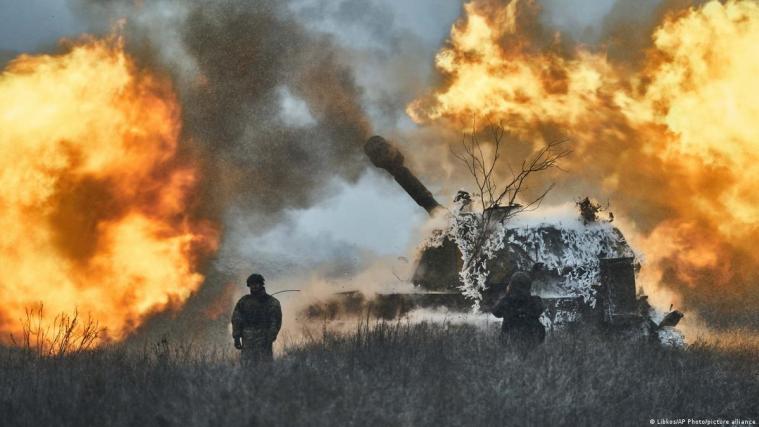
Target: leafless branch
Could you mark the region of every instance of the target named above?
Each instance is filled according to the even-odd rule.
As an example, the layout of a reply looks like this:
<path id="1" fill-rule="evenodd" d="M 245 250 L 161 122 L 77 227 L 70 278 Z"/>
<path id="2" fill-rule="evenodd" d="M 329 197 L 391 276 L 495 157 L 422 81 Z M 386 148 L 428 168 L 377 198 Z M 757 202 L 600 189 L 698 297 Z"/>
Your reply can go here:
<path id="1" fill-rule="evenodd" d="M 44 305 L 40 303 L 26 308 L 24 317 L 21 321 L 21 330 L 19 340 L 11 333 L 11 340 L 14 346 L 20 347 L 29 353 L 41 357 L 63 357 L 69 354 L 75 354 L 93 348 L 102 333 L 97 322 L 89 315 L 83 322 L 76 308 L 72 314 L 61 313 L 54 317 L 52 321 L 45 322 Z"/>
<path id="2" fill-rule="evenodd" d="M 482 219 L 476 241 L 474 255 L 467 261 L 467 265 L 478 260 L 483 246 L 487 241 L 496 209 L 503 206 L 507 210 L 498 212 L 498 221 L 504 222 L 521 212 L 537 209 L 554 186 L 550 185 L 534 198 L 526 201 L 520 200 L 526 189 L 526 183 L 532 175 L 554 168 L 562 170 L 558 162 L 570 154 L 569 150 L 565 148 L 566 138 L 549 142 L 531 156 L 523 160 L 517 170 L 507 159 L 506 163 L 511 177 L 507 182 L 500 184 L 496 182 L 496 169 L 499 164 L 503 140 L 506 132 L 501 123 L 488 125 L 489 134 L 493 148 L 492 155 L 488 156 L 479 137 L 475 120 L 471 134 L 462 136 L 461 151 L 451 150 L 454 156 L 465 165 L 475 184 L 482 214 Z"/>

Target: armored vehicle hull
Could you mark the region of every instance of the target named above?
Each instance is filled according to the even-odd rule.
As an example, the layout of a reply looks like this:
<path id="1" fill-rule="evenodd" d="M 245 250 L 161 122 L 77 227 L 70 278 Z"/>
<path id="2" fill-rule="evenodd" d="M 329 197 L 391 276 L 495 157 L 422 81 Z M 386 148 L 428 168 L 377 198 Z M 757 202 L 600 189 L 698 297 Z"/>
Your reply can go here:
<path id="1" fill-rule="evenodd" d="M 510 277 L 517 271 L 529 271 L 533 280 L 533 293 L 543 298 L 546 309 L 541 320 L 548 328 L 560 328 L 573 324 L 588 325 L 631 336 L 657 338 L 666 329 L 667 340 L 672 338 L 672 329 L 682 317 L 682 313 L 673 310 L 659 325 L 653 321 L 654 313 L 645 296 L 639 295 L 634 278 L 641 265 L 636 260 L 636 255 L 621 232 L 609 222 L 584 220 L 580 217 L 525 221 L 515 217 L 507 222 L 498 222 L 492 233 L 491 250 L 478 259 L 482 276 L 475 280 L 463 273 L 466 268 L 461 248 L 466 248 L 461 231 L 487 214 L 489 218 L 508 217 L 508 208 L 497 207 L 486 213 L 471 212 L 459 205 L 451 209 L 444 209 L 434 198 L 429 190 L 404 166 L 404 157 L 397 148 L 377 135 L 367 141 L 365 151 L 374 165 L 387 171 L 420 207 L 432 215 L 445 215 L 449 225 L 435 232 L 433 237 L 422 245 L 411 279 L 415 292 L 378 294 L 370 298 L 358 292 L 346 292 L 334 295 L 332 300 L 309 307 L 307 314 L 312 317 L 330 318 L 371 314 L 387 319 L 400 317 L 417 308 L 442 308 L 470 313 L 473 308 L 487 314 L 503 295 Z"/>

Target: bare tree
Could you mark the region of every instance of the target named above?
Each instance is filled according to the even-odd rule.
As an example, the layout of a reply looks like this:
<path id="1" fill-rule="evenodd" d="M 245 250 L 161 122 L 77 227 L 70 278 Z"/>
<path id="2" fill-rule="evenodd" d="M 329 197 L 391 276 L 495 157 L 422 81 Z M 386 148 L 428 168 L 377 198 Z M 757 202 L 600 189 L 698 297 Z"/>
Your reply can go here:
<path id="1" fill-rule="evenodd" d="M 482 217 L 478 226 L 471 256 L 465 262 L 465 268 L 469 268 L 474 262 L 481 261 L 482 251 L 489 237 L 494 222 L 504 223 L 519 213 L 538 208 L 548 193 L 553 187 L 552 183 L 536 196 L 525 201 L 520 199 L 527 188 L 526 184 L 530 176 L 554 168 L 560 168 L 559 161 L 569 155 L 570 151 L 564 148 L 566 138 L 549 142 L 523 161 L 517 168 L 506 158 L 505 163 L 510 177 L 503 182 L 498 182 L 498 178 L 503 175 L 495 172 L 502 154 L 505 131 L 501 124 L 493 124 L 487 127 L 492 144 L 492 154 L 488 155 L 478 134 L 475 122 L 471 134 L 463 136 L 461 143 L 462 151 L 451 150 L 454 156 L 464 164 L 472 177 L 477 189 L 476 196 L 479 201 Z"/>

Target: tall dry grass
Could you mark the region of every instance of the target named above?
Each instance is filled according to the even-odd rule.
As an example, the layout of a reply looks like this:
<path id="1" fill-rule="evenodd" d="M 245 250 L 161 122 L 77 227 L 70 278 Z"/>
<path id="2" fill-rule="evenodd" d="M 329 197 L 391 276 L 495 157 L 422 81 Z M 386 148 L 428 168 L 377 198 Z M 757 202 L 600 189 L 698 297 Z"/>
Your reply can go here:
<path id="1" fill-rule="evenodd" d="M 82 318 L 76 308 L 72 314 L 64 313 L 59 313 L 50 321 L 46 320 L 44 304 L 40 303 L 26 308 L 24 318 L 20 320 L 21 332 L 9 334 L 9 340 L 12 346 L 23 351 L 31 356 L 61 358 L 69 355 L 76 354 L 92 349 L 101 337 L 102 332 L 96 320 L 89 316 Z"/>
<path id="2" fill-rule="evenodd" d="M 233 349 L 208 348 L 166 340 L 136 350 L 113 346 L 56 357 L 43 357 L 7 347 L 0 362 L 0 423 L 7 426 L 70 425 L 243 426 L 428 425 L 463 426 L 518 425 L 649 425 L 649 418 L 759 418 L 759 358 L 754 347 L 732 344 L 729 350 L 701 341 L 682 351 L 603 337 L 590 332 L 570 332 L 551 336 L 542 347 L 526 355 L 500 346 L 495 325 L 485 330 L 466 325 L 363 322 L 351 334 L 332 334 L 328 329 L 289 345 L 275 362 L 249 371 L 238 366 Z"/>

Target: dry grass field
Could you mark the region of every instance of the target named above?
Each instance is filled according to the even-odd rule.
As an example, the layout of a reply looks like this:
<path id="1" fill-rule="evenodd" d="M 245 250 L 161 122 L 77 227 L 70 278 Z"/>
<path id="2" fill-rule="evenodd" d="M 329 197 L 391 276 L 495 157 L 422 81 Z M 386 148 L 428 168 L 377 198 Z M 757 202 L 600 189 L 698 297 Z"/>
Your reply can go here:
<path id="1" fill-rule="evenodd" d="M 219 425 L 242 426 L 398 426 L 595 425 L 648 425 L 651 418 L 759 418 L 759 356 L 754 347 L 733 341 L 728 348 L 699 341 L 682 350 L 608 339 L 588 332 L 553 334 L 540 349 L 524 355 L 502 347 L 497 339 L 497 329 L 436 323 L 368 322 L 356 327 L 352 334 L 335 335 L 327 332 L 290 344 L 274 363 L 248 371 L 238 366 L 233 352 L 164 341 L 138 350 L 115 346 L 59 357 L 40 357 L 31 352 L 5 348 L 0 359 L 0 419 L 3 426 L 202 426 Z"/>

